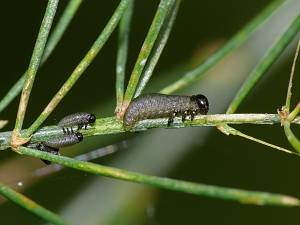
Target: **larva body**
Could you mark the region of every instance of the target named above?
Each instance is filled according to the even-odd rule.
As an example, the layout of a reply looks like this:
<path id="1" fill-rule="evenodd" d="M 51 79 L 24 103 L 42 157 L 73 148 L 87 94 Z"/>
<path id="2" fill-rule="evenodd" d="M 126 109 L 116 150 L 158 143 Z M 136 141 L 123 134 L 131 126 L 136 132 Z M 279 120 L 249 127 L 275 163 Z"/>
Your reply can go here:
<path id="1" fill-rule="evenodd" d="M 175 116 L 182 116 L 183 122 L 189 114 L 193 121 L 194 116 L 198 114 L 207 114 L 209 108 L 209 104 L 207 98 L 203 95 L 184 96 L 178 95 L 151 94 L 147 94 L 138 97 L 132 100 L 125 113 L 123 120 L 125 127 L 131 127 L 137 122 L 144 119 L 150 119 L 167 117 L 169 118 L 168 125 L 172 123 Z"/>
<path id="2" fill-rule="evenodd" d="M 59 121 L 58 126 L 62 127 L 64 133 L 68 133 L 73 132 L 73 130 L 72 128 L 76 126 L 78 127 L 78 130 L 84 127 L 86 130 L 87 125 L 93 124 L 95 122 L 96 118 L 94 114 L 92 114 L 84 112 L 79 112 L 77 113 L 76 113 L 66 116 Z"/>
<path id="3" fill-rule="evenodd" d="M 50 153 L 57 155 L 59 154 L 59 148 L 68 146 L 73 145 L 82 141 L 83 140 L 83 136 L 81 133 L 77 132 L 73 133 L 64 134 L 63 136 L 53 138 L 43 142 L 39 143 L 30 143 L 26 146 L 29 148 L 31 148 Z M 43 162 L 48 165 L 48 164 L 52 163 L 50 161 L 42 159 Z"/>
<path id="4" fill-rule="evenodd" d="M 59 149 L 50 147 L 51 146 L 48 146 L 43 143 L 39 143 L 37 144 L 28 144 L 27 147 L 30 148 L 36 149 L 42 151 L 46 152 L 56 155 L 60 154 L 59 153 Z M 47 160 L 44 160 L 42 159 L 43 162 L 48 165 L 52 163 L 51 162 Z"/>
<path id="5" fill-rule="evenodd" d="M 48 140 L 44 142 L 43 143 L 43 144 L 52 148 L 54 148 L 59 149 L 59 148 L 68 146 L 73 145 L 82 141 L 83 140 L 83 136 L 81 133 L 77 132 L 73 133 L 65 134 L 62 136 L 58 137 Z"/>

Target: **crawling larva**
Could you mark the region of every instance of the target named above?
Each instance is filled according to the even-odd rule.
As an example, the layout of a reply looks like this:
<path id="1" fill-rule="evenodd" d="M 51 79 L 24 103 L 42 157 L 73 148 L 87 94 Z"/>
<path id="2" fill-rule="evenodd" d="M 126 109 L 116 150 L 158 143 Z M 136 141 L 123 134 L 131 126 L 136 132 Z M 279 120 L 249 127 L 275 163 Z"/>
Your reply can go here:
<path id="1" fill-rule="evenodd" d="M 73 133 L 65 134 L 62 136 L 53 138 L 43 142 L 35 144 L 36 143 L 30 143 L 26 146 L 29 148 L 33 148 L 38 150 L 43 151 L 57 155 L 59 154 L 59 148 L 68 146 L 73 145 L 82 141 L 83 140 L 83 136 L 81 133 L 77 132 Z M 50 161 L 46 160 L 41 160 L 47 164 L 50 164 Z"/>
<path id="2" fill-rule="evenodd" d="M 93 114 L 88 113 L 84 112 L 79 112 L 77 113 L 76 113 L 66 116 L 59 121 L 58 126 L 62 127 L 64 133 L 73 133 L 73 127 L 76 126 L 77 126 L 79 131 L 81 129 L 84 127 L 85 130 L 88 127 L 86 126 L 92 124 L 95 122 L 96 118 L 97 117 Z"/>
<path id="3" fill-rule="evenodd" d="M 59 154 L 59 149 L 50 147 L 51 146 L 48 146 L 43 143 L 39 143 L 35 144 L 28 144 L 27 147 L 30 148 L 36 149 L 42 151 L 50 153 L 57 155 Z M 47 160 L 42 159 L 43 162 L 48 165 L 52 163 L 51 162 Z"/>
<path id="4" fill-rule="evenodd" d="M 73 133 L 65 134 L 63 136 L 55 137 L 57 138 L 50 139 L 44 142 L 42 142 L 43 144 L 52 148 L 54 148 L 59 149 L 59 148 L 68 146 L 73 145 L 82 141 L 83 140 L 83 136 L 81 133 L 77 132 Z"/>
<path id="5" fill-rule="evenodd" d="M 207 114 L 209 108 L 209 104 L 208 100 L 205 96 L 200 94 L 191 96 L 171 95 L 157 94 L 146 94 L 138 97 L 132 100 L 125 113 L 123 119 L 124 124 L 126 128 L 131 127 L 137 122 L 144 119 L 148 119 L 168 117 L 168 126 L 173 123 L 174 116 L 182 116 L 182 121 L 184 122 L 187 116 L 190 115 L 192 121 L 196 114 Z"/>

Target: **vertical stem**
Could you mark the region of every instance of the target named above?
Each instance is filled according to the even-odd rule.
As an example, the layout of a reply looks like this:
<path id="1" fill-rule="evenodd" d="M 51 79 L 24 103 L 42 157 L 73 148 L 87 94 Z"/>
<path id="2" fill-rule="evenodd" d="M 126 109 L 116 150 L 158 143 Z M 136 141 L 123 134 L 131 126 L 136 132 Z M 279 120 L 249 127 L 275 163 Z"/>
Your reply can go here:
<path id="1" fill-rule="evenodd" d="M 123 99 L 124 95 L 124 85 L 126 68 L 127 56 L 128 52 L 129 38 L 130 28 L 134 6 L 134 0 L 129 0 L 128 7 L 121 19 L 120 21 L 119 28 L 118 48 L 117 53 L 116 74 L 116 100 L 117 102 L 115 111 L 118 112 L 122 104 Z"/>
<path id="2" fill-rule="evenodd" d="M 91 63 L 102 48 L 114 30 L 123 14 L 128 4 L 128 0 L 122 0 L 107 24 L 92 46 L 88 52 L 75 69 L 70 76 L 43 111 L 35 121 L 26 131 L 24 134 L 24 137 L 29 137 L 47 118 L 50 114 L 64 97 L 70 90 L 83 73 Z"/>
<path id="3" fill-rule="evenodd" d="M 18 135 L 22 127 L 30 95 L 34 81 L 41 59 L 48 36 L 57 7 L 59 0 L 49 0 L 43 20 L 40 29 L 35 45 L 26 76 L 26 79 L 23 88 L 16 120 L 14 132 Z"/>
<path id="4" fill-rule="evenodd" d="M 229 106 L 226 113 L 230 114 L 235 112 L 238 107 L 244 99 L 260 78 L 271 66 L 288 45 L 298 32 L 300 28 L 300 13 L 294 20 L 287 30 L 284 33 L 268 50 L 264 56 L 250 74 L 239 90 L 238 92 Z"/>
<path id="5" fill-rule="evenodd" d="M 125 94 L 121 114 L 122 114 L 127 107 L 134 95 L 139 81 L 140 76 L 147 62 L 147 60 L 150 54 L 156 40 L 160 31 L 164 21 L 170 9 L 174 4 L 174 0 L 161 0 L 159 4 L 158 9 L 156 13 L 147 35 L 145 39 L 138 57 L 130 78 Z"/>
<path id="6" fill-rule="evenodd" d="M 49 56 L 53 51 L 55 47 L 61 38 L 67 27 L 71 21 L 75 14 L 82 1 L 83 0 L 70 0 L 56 26 L 54 27 L 53 32 L 49 37 L 48 41 L 47 41 L 40 65 L 40 66 L 47 60 Z M 21 77 L 11 88 L 3 98 L 0 102 L 0 113 L 7 107 L 20 92 L 21 91 L 24 84 L 27 72 L 27 70 Z"/>
<path id="7" fill-rule="evenodd" d="M 206 59 L 203 63 L 199 65 L 194 69 L 188 72 L 182 76 L 182 78 L 169 85 L 161 90 L 160 93 L 167 94 L 172 93 L 189 85 L 199 79 L 211 68 L 220 61 L 227 55 L 235 49 L 242 45 L 244 42 L 250 38 L 252 34 L 268 20 L 272 14 L 289 2 L 290 1 L 276 0 L 270 3 L 267 7 L 245 26 L 235 35 L 222 47 L 215 53 Z"/>
<path id="8" fill-rule="evenodd" d="M 291 71 L 290 76 L 290 77 L 287 93 L 285 108 L 287 111 L 288 113 L 290 109 L 290 104 L 292 93 L 293 77 L 294 77 L 295 69 L 296 64 L 299 52 L 300 46 L 300 41 L 299 39 L 297 46 L 296 51 L 293 62 Z"/>
<path id="9" fill-rule="evenodd" d="M 182 0 L 176 0 L 174 7 L 169 11 L 171 11 L 168 19 L 165 21 L 164 26 L 162 29 L 162 31 L 159 35 L 157 42 L 155 45 L 153 54 L 151 54 L 151 57 L 144 70 L 141 77 L 142 77 L 135 94 L 135 98 L 141 94 L 152 75 L 156 65 L 167 42 L 174 23 L 176 18 L 177 14 L 181 1 Z"/>

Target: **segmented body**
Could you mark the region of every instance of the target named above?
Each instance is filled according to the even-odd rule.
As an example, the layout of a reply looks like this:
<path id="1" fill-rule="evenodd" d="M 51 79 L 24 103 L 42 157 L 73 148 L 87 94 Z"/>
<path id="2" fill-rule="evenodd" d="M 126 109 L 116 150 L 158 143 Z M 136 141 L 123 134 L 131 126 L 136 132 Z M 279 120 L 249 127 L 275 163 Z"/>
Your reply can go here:
<path id="1" fill-rule="evenodd" d="M 31 148 L 50 153 L 57 155 L 59 154 L 59 149 L 62 147 L 73 145 L 82 141 L 83 140 L 83 136 L 81 133 L 77 132 L 73 133 L 64 134 L 63 136 L 56 137 L 40 143 L 30 143 L 26 146 L 30 148 Z M 51 162 L 47 160 L 43 160 L 42 158 L 43 163 L 50 164 Z"/>
<path id="2" fill-rule="evenodd" d="M 72 133 L 73 131 L 73 127 L 78 127 L 78 130 L 82 129 L 84 127 L 86 130 L 87 126 L 95 122 L 96 118 L 94 114 L 92 114 L 84 112 L 79 112 L 77 113 L 71 114 L 67 116 L 66 116 L 59 121 L 58 126 L 62 127 L 64 133 Z"/>
<path id="3" fill-rule="evenodd" d="M 168 117 L 169 118 L 168 125 L 172 123 L 175 116 L 182 116 L 183 122 L 189 114 L 193 121 L 194 116 L 198 114 L 207 114 L 209 108 L 209 104 L 207 98 L 203 95 L 184 96 L 178 95 L 151 94 L 147 94 L 138 97 L 132 100 L 125 113 L 123 120 L 125 127 L 131 127 L 137 122 L 144 119 L 148 119 Z"/>
<path id="4" fill-rule="evenodd" d="M 83 136 L 81 133 L 77 132 L 73 133 L 65 134 L 62 136 L 61 136 L 48 140 L 44 142 L 41 142 L 45 145 L 50 147 L 59 149 L 59 148 L 68 146 L 73 145 L 82 141 L 83 140 Z"/>

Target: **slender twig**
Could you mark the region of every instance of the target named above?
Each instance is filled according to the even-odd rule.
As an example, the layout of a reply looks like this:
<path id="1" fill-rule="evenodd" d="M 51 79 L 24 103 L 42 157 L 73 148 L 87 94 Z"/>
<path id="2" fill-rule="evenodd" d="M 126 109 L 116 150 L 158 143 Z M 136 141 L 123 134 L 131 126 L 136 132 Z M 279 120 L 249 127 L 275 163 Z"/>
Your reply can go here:
<path id="1" fill-rule="evenodd" d="M 169 190 L 182 192 L 202 196 L 238 201 L 247 204 L 267 205 L 288 206 L 295 206 L 299 205 L 299 200 L 296 198 L 284 195 L 267 193 L 266 192 L 250 191 L 240 190 L 242 189 L 227 188 L 190 182 L 182 181 L 174 179 L 151 176 L 138 173 L 101 165 L 88 162 L 84 162 L 69 158 L 27 148 L 23 147 L 20 147 L 22 153 L 31 156 L 36 157 L 66 166 L 75 169 L 86 172 L 124 180 L 148 185 Z"/>
<path id="2" fill-rule="evenodd" d="M 238 130 L 231 127 L 226 124 L 221 124 L 223 125 L 217 126 L 217 127 L 221 132 L 227 135 L 234 135 L 239 136 L 244 138 L 258 143 L 272 148 L 283 152 L 299 156 L 299 154 L 290 150 L 283 148 L 259 139 L 253 137 L 243 133 Z"/>
<path id="3" fill-rule="evenodd" d="M 220 61 L 227 55 L 235 49 L 242 45 L 245 41 L 249 39 L 255 31 L 259 29 L 271 16 L 273 14 L 290 1 L 276 0 L 270 3 L 261 13 L 252 20 L 244 27 L 234 36 L 221 48 L 215 53 L 209 57 L 201 64 L 194 69 L 181 76 L 181 78 L 173 83 L 162 89 L 160 92 L 166 94 L 170 94 L 191 84 L 202 77 L 207 71 Z"/>
<path id="4" fill-rule="evenodd" d="M 49 0 L 41 26 L 39 32 L 34 48 L 30 62 L 27 72 L 25 81 L 22 92 L 18 110 L 15 126 L 12 138 L 12 146 L 16 146 L 19 144 L 18 141 L 19 134 L 22 127 L 26 111 L 27 106 L 34 81 L 41 59 L 50 30 L 56 11 L 59 0 Z"/>
<path id="5" fill-rule="evenodd" d="M 300 15 L 296 17 L 296 18 L 286 31 L 283 34 L 268 50 L 264 56 L 250 74 L 239 90 L 238 92 L 229 106 L 226 113 L 234 113 L 238 107 L 257 82 L 266 72 L 277 59 L 284 50 L 292 40 L 298 32 L 300 28 Z"/>
<path id="6" fill-rule="evenodd" d="M 56 214 L 43 207 L 25 196 L 20 193 L 17 192 L 5 185 L 1 183 L 0 184 L 0 194 L 11 201 L 35 215 L 43 220 L 55 225 L 65 225 L 69 224 Z"/>
<path id="7" fill-rule="evenodd" d="M 134 95 L 142 72 L 147 62 L 149 56 L 156 40 L 166 18 L 170 9 L 171 9 L 174 4 L 175 0 L 161 0 L 159 4 L 158 9 L 153 20 L 147 35 L 145 39 L 138 57 L 131 75 L 124 97 L 122 108 L 120 114 L 118 117 L 122 118 L 122 114 L 127 107 Z"/>
<path id="8" fill-rule="evenodd" d="M 130 131 L 133 132 L 145 131 L 145 130 L 153 128 L 179 128 L 201 126 L 217 126 L 225 123 L 228 124 L 281 124 L 281 117 L 277 114 L 216 114 L 214 115 L 200 115 L 195 117 L 194 121 L 186 121 L 182 124 L 181 118 L 177 117 L 174 119 L 174 123 L 170 126 L 168 126 L 168 119 L 166 118 L 143 120 L 138 122 Z M 108 117 L 106 118 L 101 118 L 97 119 L 95 123 L 92 127 L 88 126 L 87 130 L 80 130 L 85 136 L 92 136 L 101 135 L 122 133 L 128 131 L 124 129 L 123 124 L 120 120 L 114 117 Z M 32 135 L 31 142 L 38 142 L 45 141 L 52 138 L 63 135 L 63 132 L 61 128 L 56 126 L 49 126 L 41 129 L 36 132 Z M 6 149 L 10 147 L 9 142 L 11 132 L 0 132 L 0 150 Z M 300 117 L 296 117 L 291 123 L 300 124 Z M 22 131 L 26 133 L 26 130 Z"/>
<path id="9" fill-rule="evenodd" d="M 8 122 L 8 120 L 0 120 L 0 129 L 2 129 Z"/>
<path id="10" fill-rule="evenodd" d="M 143 72 L 134 97 L 136 97 L 140 95 L 144 89 L 146 85 L 150 79 L 152 75 L 156 65 L 165 46 L 167 42 L 174 23 L 176 18 L 177 14 L 181 1 L 182 0 L 176 0 L 175 4 L 173 9 L 171 10 L 170 15 L 164 23 L 164 25 L 158 37 L 153 50 L 155 52 L 151 53 L 150 58 L 147 63 Z"/>
<path id="11" fill-rule="evenodd" d="M 83 0 L 70 0 L 63 13 L 57 24 L 54 28 L 52 33 L 51 33 L 47 42 L 46 45 L 40 64 L 40 66 L 45 62 L 53 51 L 57 44 L 61 38 L 67 27 L 71 21 L 75 14 L 82 1 Z M 21 91 L 24 84 L 27 72 L 27 70 L 21 77 L 12 87 L 3 98 L 0 102 L 0 113 L 6 108 Z"/>
<path id="12" fill-rule="evenodd" d="M 126 11 L 124 13 L 121 20 L 120 19 L 119 29 L 117 57 L 116 68 L 116 99 L 117 101 L 116 108 L 115 112 L 117 113 L 119 111 L 123 101 L 124 93 L 124 88 L 125 76 L 127 59 L 129 40 L 129 36 L 131 25 L 131 21 L 134 8 L 134 0 L 129 0 L 128 7 Z"/>
<path id="13" fill-rule="evenodd" d="M 117 25 L 120 19 L 128 4 L 128 0 L 122 0 L 105 27 L 92 46 L 88 52 L 75 69 L 68 79 L 64 84 L 39 116 L 31 126 L 27 130 L 24 134 L 25 137 L 29 137 L 47 118 L 64 97 L 70 90 L 83 73 L 91 63 L 106 42 Z"/>
<path id="14" fill-rule="evenodd" d="M 299 52 L 300 46 L 300 41 L 299 39 L 297 46 L 296 51 L 293 62 L 291 71 L 290 76 L 289 84 L 288 87 L 286 101 L 285 108 L 289 113 L 290 107 L 290 105 L 292 94 L 293 79 L 295 71 L 296 64 Z"/>

